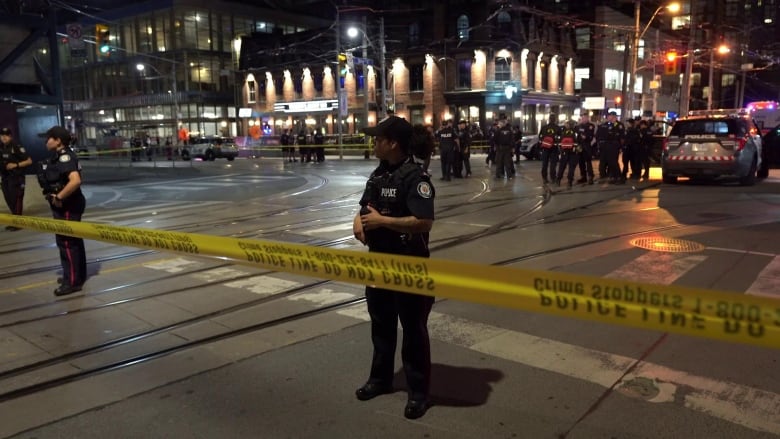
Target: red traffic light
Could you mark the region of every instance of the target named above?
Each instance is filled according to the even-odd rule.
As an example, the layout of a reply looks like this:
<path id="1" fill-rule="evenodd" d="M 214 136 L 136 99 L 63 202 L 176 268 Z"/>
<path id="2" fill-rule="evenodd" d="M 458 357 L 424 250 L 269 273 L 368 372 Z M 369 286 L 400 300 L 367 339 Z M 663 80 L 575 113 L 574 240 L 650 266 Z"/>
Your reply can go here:
<path id="1" fill-rule="evenodd" d="M 668 62 L 672 62 L 676 61 L 677 57 L 677 53 L 674 51 L 670 51 L 666 53 L 666 61 Z"/>

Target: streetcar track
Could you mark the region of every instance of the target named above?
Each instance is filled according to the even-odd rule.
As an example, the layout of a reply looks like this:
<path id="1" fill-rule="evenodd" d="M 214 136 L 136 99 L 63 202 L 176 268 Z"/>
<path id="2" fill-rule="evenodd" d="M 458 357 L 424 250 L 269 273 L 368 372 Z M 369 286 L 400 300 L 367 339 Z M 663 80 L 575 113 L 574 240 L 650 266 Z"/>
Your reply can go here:
<path id="1" fill-rule="evenodd" d="M 362 302 L 364 298 L 356 298 L 345 301 L 281 317 L 276 319 L 223 332 L 162 349 L 135 356 L 19 388 L 0 394 L 0 401 L 6 401 L 35 393 L 99 374 L 121 369 L 159 358 L 194 347 L 269 328 L 285 323 L 300 320 L 323 313 Z M 23 369 L 27 367 L 42 368 L 138 341 L 207 319 L 225 315 L 286 297 L 299 291 L 334 282 L 329 280 L 322 280 L 245 303 L 199 315 L 186 320 L 147 331 L 148 335 L 135 334 L 39 362 L 0 373 L 0 378 L 6 379 L 12 376 L 19 376 L 32 369 Z M 456 246 L 475 239 L 494 235 L 521 227 L 572 220 L 563 216 L 577 210 L 586 209 L 623 197 L 631 192 L 619 191 L 615 196 L 549 214 L 533 221 L 517 224 L 523 219 L 539 211 L 551 200 L 554 193 L 545 186 L 545 192 L 537 202 L 528 209 L 478 232 L 465 234 L 442 240 L 440 244 L 432 247 L 432 251 L 439 251 Z M 601 242 L 628 236 L 673 229 L 693 227 L 703 224 L 723 221 L 722 217 L 688 224 L 649 228 L 645 230 L 620 233 L 588 240 L 578 243 L 494 262 L 489 265 L 506 265 L 588 246 Z M 258 215 L 251 215 L 252 219 L 257 219 Z M 236 219 L 231 219 L 229 223 L 235 223 Z M 463 204 L 448 209 L 453 210 Z M 290 208 L 281 210 L 289 212 Z"/>

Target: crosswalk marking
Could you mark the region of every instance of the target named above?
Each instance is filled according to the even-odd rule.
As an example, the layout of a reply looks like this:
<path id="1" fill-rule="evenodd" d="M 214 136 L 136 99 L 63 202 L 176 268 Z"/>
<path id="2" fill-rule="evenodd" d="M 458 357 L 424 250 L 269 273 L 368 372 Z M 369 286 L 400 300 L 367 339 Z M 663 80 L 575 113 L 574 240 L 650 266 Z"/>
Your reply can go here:
<path id="1" fill-rule="evenodd" d="M 640 282 L 653 283 L 666 285 L 670 285 L 680 277 L 707 259 L 706 255 L 683 253 L 648 252 L 643 255 L 625 264 L 607 275 L 608 278 L 625 279 Z"/>
<path id="2" fill-rule="evenodd" d="M 640 398 L 650 403 L 677 403 L 688 409 L 757 431 L 780 434 L 780 394 L 737 383 L 700 376 L 630 357 L 588 348 L 433 311 L 429 317 L 429 331 L 432 339 L 512 362 L 577 379 L 615 390 L 628 397 Z M 610 271 L 608 277 L 671 284 L 708 258 L 703 254 L 648 252 Z M 257 276 L 252 278 L 226 283 L 228 287 L 245 289 L 266 296 L 301 284 L 272 276 Z M 289 300 L 304 301 L 318 307 L 358 296 L 354 293 L 325 288 L 316 290 L 306 290 L 291 296 Z M 780 280 L 780 257 L 775 257 L 760 274 L 751 289 L 756 294 L 771 279 Z M 339 315 L 366 322 L 371 321 L 364 303 L 335 311 Z"/>
<path id="3" fill-rule="evenodd" d="M 770 262 L 758 275 L 746 292 L 746 294 L 771 297 L 780 297 L 780 256 L 775 256 Z"/>

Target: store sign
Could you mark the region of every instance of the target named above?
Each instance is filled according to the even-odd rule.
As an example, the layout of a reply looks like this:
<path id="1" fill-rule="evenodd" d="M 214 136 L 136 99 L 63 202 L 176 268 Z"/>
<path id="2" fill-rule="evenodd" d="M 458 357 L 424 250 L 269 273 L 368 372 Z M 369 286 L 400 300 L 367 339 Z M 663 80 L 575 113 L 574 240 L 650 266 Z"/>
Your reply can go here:
<path id="1" fill-rule="evenodd" d="M 239 108 L 238 116 L 242 118 L 245 118 L 252 117 L 252 109 L 250 108 Z"/>
<path id="2" fill-rule="evenodd" d="M 600 97 L 585 97 L 582 107 L 583 109 L 592 110 L 601 110 L 605 108 L 606 104 L 606 98 L 602 96 Z"/>
<path id="3" fill-rule="evenodd" d="M 330 100 L 322 100 L 303 102 L 287 102 L 275 103 L 274 108 L 274 112 L 295 113 L 305 113 L 314 112 L 331 111 L 338 108 L 338 101 L 334 99 Z"/>

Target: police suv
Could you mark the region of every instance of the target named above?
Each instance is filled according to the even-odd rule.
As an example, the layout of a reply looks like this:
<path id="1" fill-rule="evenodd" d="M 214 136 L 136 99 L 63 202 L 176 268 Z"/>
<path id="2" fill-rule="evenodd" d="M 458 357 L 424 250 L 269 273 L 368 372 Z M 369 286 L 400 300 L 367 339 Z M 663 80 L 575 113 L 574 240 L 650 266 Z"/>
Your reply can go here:
<path id="1" fill-rule="evenodd" d="M 238 148 L 232 138 L 210 137 L 202 137 L 200 138 L 192 138 L 189 143 L 181 152 L 181 156 L 183 160 L 190 160 L 190 158 L 199 158 L 208 161 L 212 161 L 218 158 L 225 158 L 229 161 L 233 161 L 238 155 Z"/>
<path id="2" fill-rule="evenodd" d="M 661 158 L 662 176 L 664 183 L 675 183 L 680 176 L 688 177 L 695 180 L 712 179 L 722 176 L 733 176 L 738 178 L 741 185 L 752 185 L 756 182 L 757 170 L 762 166 L 762 140 L 757 126 L 746 112 L 737 110 L 713 110 L 709 111 L 691 111 L 687 117 L 682 117 L 676 121 L 664 142 Z"/>

